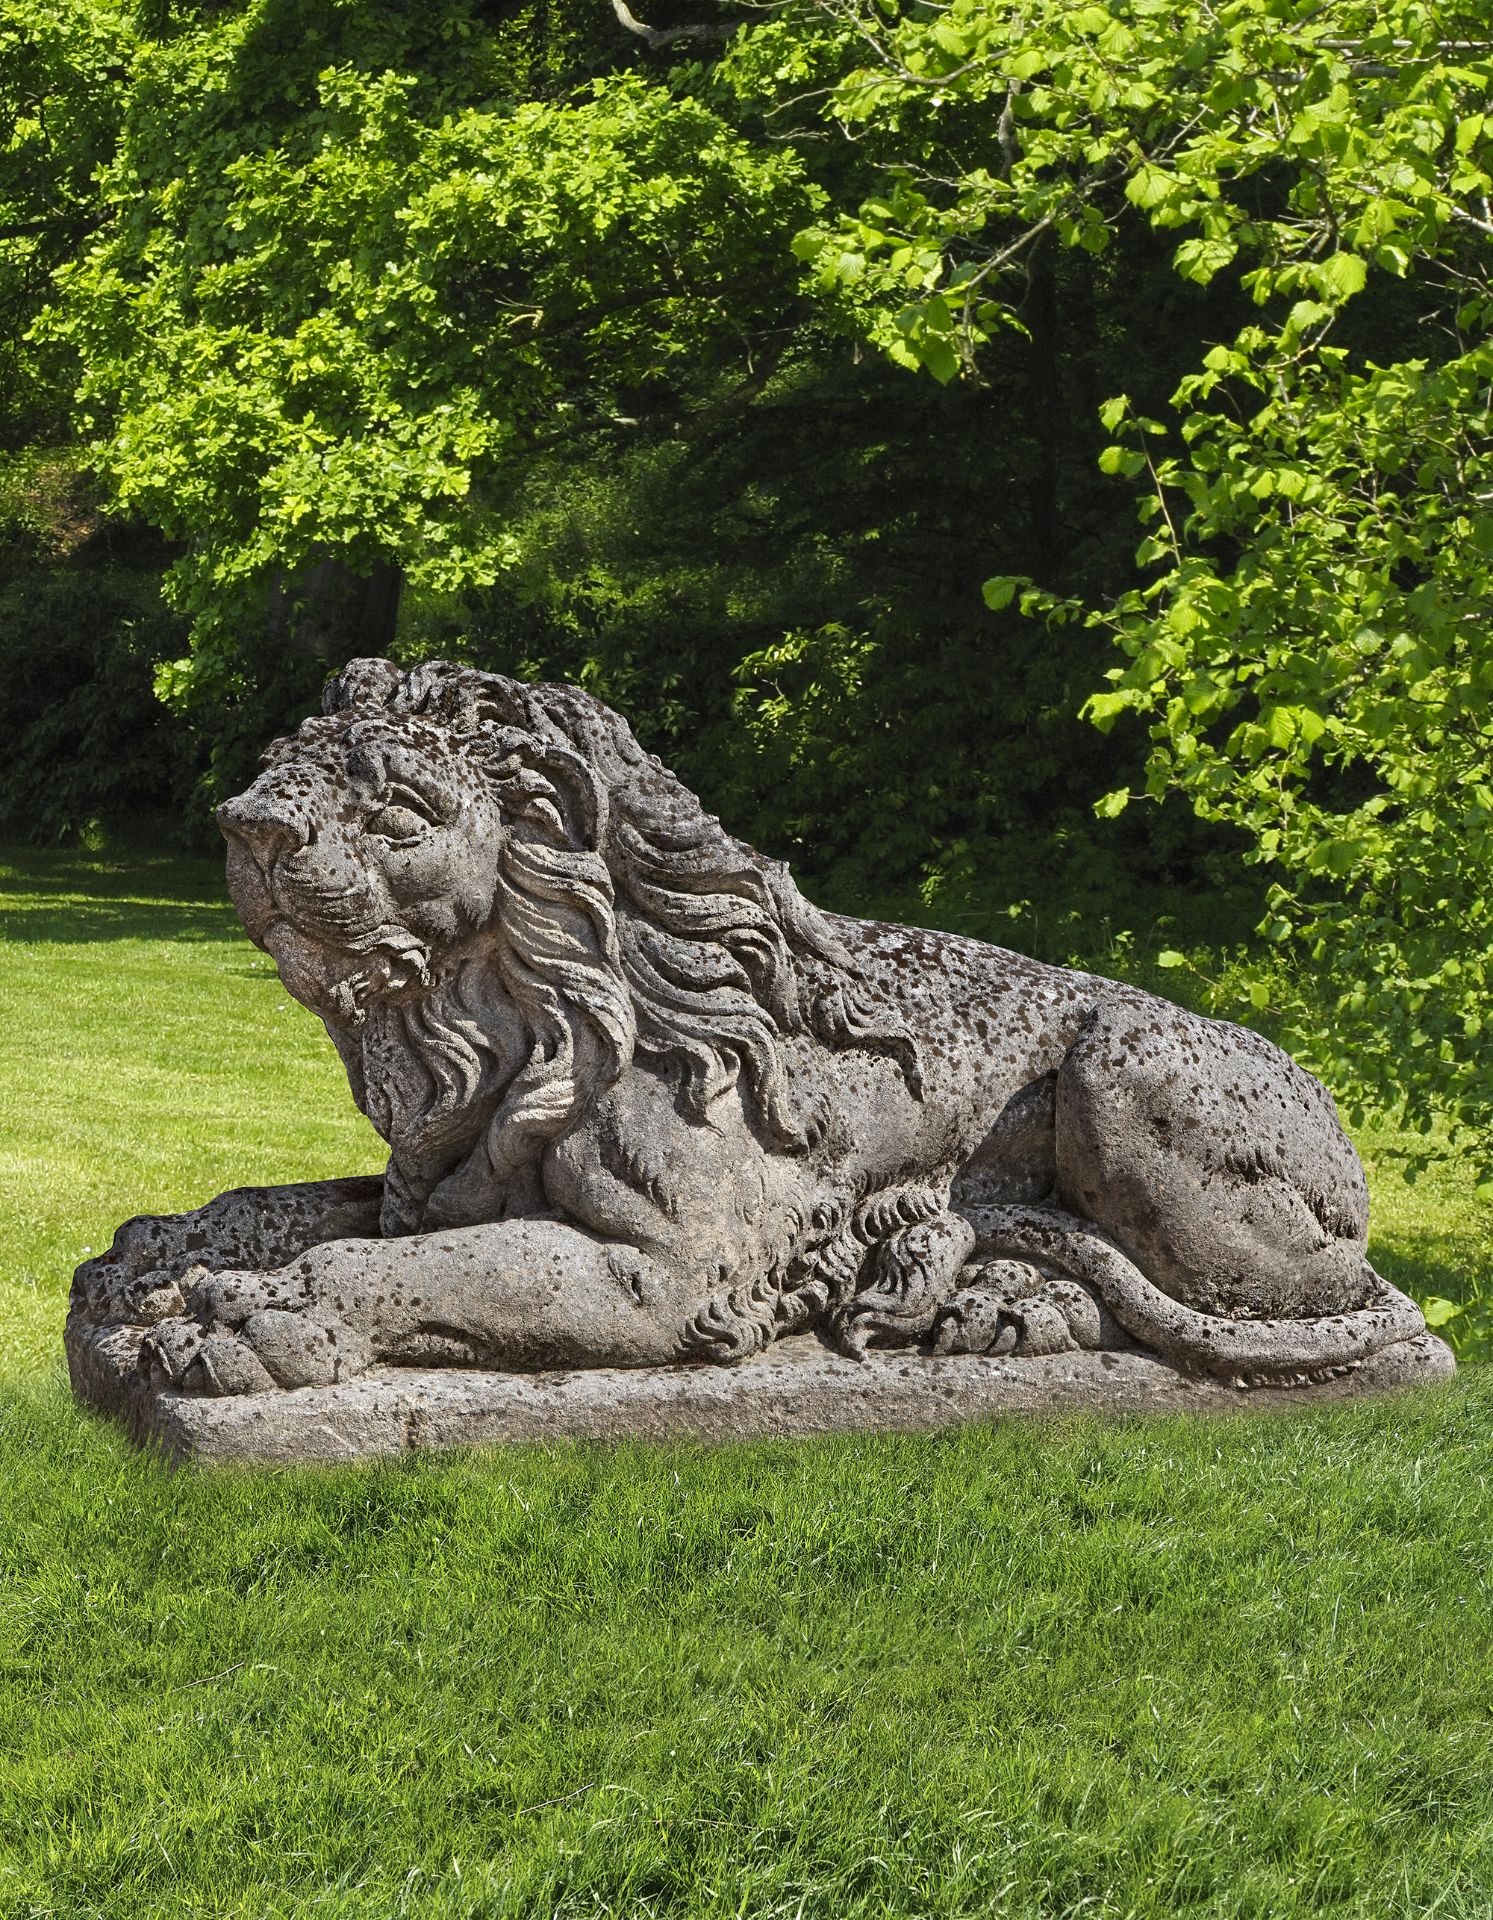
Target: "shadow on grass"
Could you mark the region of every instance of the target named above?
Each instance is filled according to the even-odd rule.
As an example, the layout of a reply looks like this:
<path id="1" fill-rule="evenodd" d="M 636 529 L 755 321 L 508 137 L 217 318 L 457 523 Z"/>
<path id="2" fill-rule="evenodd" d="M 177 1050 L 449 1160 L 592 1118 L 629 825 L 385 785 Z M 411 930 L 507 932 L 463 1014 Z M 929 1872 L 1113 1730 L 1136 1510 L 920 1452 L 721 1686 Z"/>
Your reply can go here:
<path id="1" fill-rule="evenodd" d="M 1448 1301 L 1460 1311 L 1432 1329 L 1452 1346 L 1460 1364 L 1493 1361 L 1493 1299 L 1488 1292 L 1484 1257 L 1480 1255 L 1470 1238 L 1454 1235 L 1407 1234 L 1391 1232 L 1372 1236 L 1369 1252 L 1373 1266 L 1386 1280 L 1424 1305 L 1440 1300 Z"/>
<path id="2" fill-rule="evenodd" d="M 81 944 L 129 939 L 203 941 L 237 933 L 238 923 L 226 896 L 222 867 L 219 862 L 178 856 L 96 855 L 21 847 L 0 847 L 0 941 Z"/>
<path id="3" fill-rule="evenodd" d="M 125 900 L 89 900 L 52 904 L 9 903 L 0 898 L 0 942 L 64 944 L 85 944 L 130 940 L 197 942 L 222 939 L 242 931 L 231 908 L 195 907 L 172 902 Z"/>

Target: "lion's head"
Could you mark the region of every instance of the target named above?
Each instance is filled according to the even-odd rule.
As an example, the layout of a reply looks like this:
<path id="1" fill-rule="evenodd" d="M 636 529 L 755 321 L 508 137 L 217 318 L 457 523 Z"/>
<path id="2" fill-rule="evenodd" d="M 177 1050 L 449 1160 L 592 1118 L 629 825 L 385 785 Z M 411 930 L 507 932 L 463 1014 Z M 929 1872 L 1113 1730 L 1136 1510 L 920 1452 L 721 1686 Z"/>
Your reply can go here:
<path id="1" fill-rule="evenodd" d="M 392 1146 L 386 1231 L 495 1218 L 536 1204 L 540 1152 L 640 1055 L 674 1073 L 685 1110 L 699 1120 L 738 1081 L 770 1146 L 801 1150 L 813 1119 L 791 1085 L 782 1043 L 792 1035 L 891 1052 L 917 1090 L 915 1043 L 893 1011 L 872 999 L 828 921 L 800 895 L 785 870 L 729 836 L 681 783 L 640 747 L 622 718 L 576 687 L 525 684 L 437 662 L 404 673 L 383 660 L 355 660 L 328 685 L 322 713 L 270 748 L 259 779 L 220 809 L 231 893 L 251 937 L 274 957 L 286 988 L 323 1018 L 346 1063 L 355 1097 Z"/>

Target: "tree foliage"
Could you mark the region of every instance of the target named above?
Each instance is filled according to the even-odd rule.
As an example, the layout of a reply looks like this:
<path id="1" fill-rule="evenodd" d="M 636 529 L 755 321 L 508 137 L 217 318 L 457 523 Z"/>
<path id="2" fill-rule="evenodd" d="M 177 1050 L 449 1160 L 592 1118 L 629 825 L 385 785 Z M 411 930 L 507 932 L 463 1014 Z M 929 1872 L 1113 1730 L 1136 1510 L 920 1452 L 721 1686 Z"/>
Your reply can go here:
<path id="1" fill-rule="evenodd" d="M 1087 711 L 1105 729 L 1133 713 L 1148 723 L 1151 745 L 1138 791 L 1153 800 L 1181 788 L 1202 815 L 1244 828 L 1271 877 L 1267 931 L 1344 982 L 1332 1036 L 1295 1036 L 1331 1079 L 1383 1104 L 1407 1093 L 1427 1130 L 1436 1106 L 1491 1137 L 1493 1084 L 1481 1042 L 1493 925 L 1490 891 L 1493 489 L 1489 434 L 1493 49 L 1482 10 L 1466 5 L 1140 0 L 1050 10 L 981 0 L 905 9 L 828 0 L 809 10 L 823 45 L 855 50 L 824 108 L 875 153 L 887 176 L 881 190 L 805 231 L 798 246 L 823 293 L 893 358 L 945 380 L 979 366 L 1021 322 L 1030 260 L 1048 238 L 1103 260 L 1138 222 L 1174 239 L 1174 274 L 1212 292 L 1220 327 L 1159 405 L 1110 395 L 1101 468 L 1131 489 L 1145 532 L 1120 592 L 1073 597 L 1033 572 L 996 577 L 985 589 L 991 606 L 1110 632 L 1125 656 Z M 1133 795 L 1124 786 L 1099 803 L 1113 817 Z"/>
<path id="2" fill-rule="evenodd" d="M 0 443 L 13 445 L 40 430 L 55 429 L 68 404 L 64 380 L 30 330 L 51 294 L 53 273 L 76 257 L 99 216 L 93 174 L 110 156 L 116 136 L 128 33 L 122 8 L 108 0 L 0 0 Z"/>
<path id="3" fill-rule="evenodd" d="M 213 739 L 212 786 L 241 778 L 252 742 L 314 699 L 317 658 L 369 644 L 339 578 L 396 566 L 407 583 L 397 647 L 442 650 L 583 678 L 619 699 L 742 828 L 794 857 L 845 901 L 930 880 L 947 915 L 1031 886 L 1018 874 L 1029 840 L 1067 836 L 1070 878 L 1085 866 L 1082 803 L 1122 774 L 1119 750 L 1075 729 L 1071 714 L 1098 670 L 1103 642 L 1077 633 L 1062 654 L 1012 622 L 993 655 L 978 585 L 989 570 L 1043 554 L 1072 586 L 1113 546 L 1094 468 L 1106 346 L 1089 322 L 1100 296 L 1077 278 L 991 380 L 938 397 L 861 358 L 832 305 L 805 285 L 793 238 L 864 176 L 859 155 L 780 135 L 745 51 L 686 35 L 659 50 L 622 33 L 602 7 L 579 25 L 539 8 L 447 0 L 418 14 L 357 1 L 239 0 L 226 7 L 133 17 L 113 146 L 86 239 L 58 271 L 39 333 L 77 369 L 77 416 L 119 511 L 143 518 L 175 542 L 170 589 L 192 620 L 192 648 L 158 667 L 161 690 Z"/>
<path id="4" fill-rule="evenodd" d="M 778 321 L 792 278 L 783 238 L 806 213 L 805 188 L 785 155 L 757 151 L 698 104 L 625 71 L 592 81 L 560 101 L 504 99 L 501 49 L 466 0 L 406 14 L 371 2 L 330 10 L 306 0 L 259 0 L 139 53 L 121 144 L 101 188 L 108 219 L 98 241 L 65 274 L 51 329 L 77 350 L 81 404 L 118 502 L 183 542 L 174 584 L 210 654 L 215 630 L 234 644 L 263 607 L 267 584 L 333 553 L 360 573 L 392 560 L 412 585 L 446 591 L 493 584 L 513 552 L 504 507 L 516 476 L 541 452 L 662 399 L 676 407 Z"/>
<path id="5" fill-rule="evenodd" d="M 319 674 L 315 607 L 338 606 L 352 646 L 361 599 L 332 589 L 389 572 L 408 582 L 395 646 L 580 677 L 627 706 L 732 820 L 856 899 L 923 879 L 940 912 L 990 933 L 1000 895 L 1114 871 L 1218 882 L 1238 847 L 1258 864 L 1268 934 L 1344 983 L 1331 1038 L 1303 1024 L 1295 1043 L 1337 1086 L 1493 1130 L 1493 1086 L 1479 1048 L 1490 939 L 1487 608 L 1493 540 L 1488 431 L 1493 55 L 1473 0 L 1128 0 L 1044 7 L 1017 0 L 782 0 L 738 12 L 677 0 L 657 19 L 519 0 L 439 0 L 415 10 L 364 0 L 61 0 L 0 4 L 0 295 L 11 323 L 11 443 L 64 396 L 118 512 L 162 531 L 191 648 L 152 625 L 161 689 L 209 735 L 220 782 L 238 777 L 251 740 L 305 703 Z"/>

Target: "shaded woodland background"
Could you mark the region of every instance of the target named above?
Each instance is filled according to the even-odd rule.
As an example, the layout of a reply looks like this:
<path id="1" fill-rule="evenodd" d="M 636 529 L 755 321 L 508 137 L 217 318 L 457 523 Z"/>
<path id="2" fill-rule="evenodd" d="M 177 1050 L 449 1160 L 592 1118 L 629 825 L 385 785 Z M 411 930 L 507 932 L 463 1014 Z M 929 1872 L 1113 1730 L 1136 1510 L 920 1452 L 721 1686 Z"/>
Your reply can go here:
<path id="1" fill-rule="evenodd" d="M 456 656 L 508 673 L 578 679 L 615 705 L 739 834 L 782 857 L 828 906 L 918 916 L 1057 956 L 1134 941 L 1217 976 L 1217 1009 L 1271 1020 L 1348 1099 L 1484 1145 L 1493 1098 L 1479 1043 L 1488 941 L 1488 555 L 1488 45 L 1470 8 L 1125 0 L 1108 7 L 842 0 L 653 7 L 351 0 L 0 0 L 0 833 L 45 841 L 211 843 L 210 805 L 245 781 L 264 742 L 312 708 L 327 670 L 355 651 Z"/>
<path id="2" fill-rule="evenodd" d="M 352 591 L 239 637 L 233 686 L 165 707 L 151 689 L 155 668 L 187 652 L 188 620 L 164 606 L 159 582 L 182 545 L 117 509 L 91 476 L 71 392 L 80 368 L 60 344 L 19 339 L 52 292 L 46 271 L 94 233 L 101 213 L 80 181 L 77 204 L 7 288 L 11 383 L 3 489 L 5 737 L 17 744 L 0 781 L 5 827 L 57 839 L 153 814 L 202 842 L 207 801 L 243 782 L 267 736 L 305 714 L 330 666 L 360 647 L 457 654 L 497 670 L 578 678 L 618 706 L 744 836 L 783 855 L 843 903 L 934 882 L 988 901 L 1128 880 L 1211 885 L 1223 877 L 1208 856 L 1235 843 L 1195 830 L 1182 804 L 1133 827 L 1095 829 L 1090 806 L 1136 762 L 1136 738 L 1104 738 L 1077 716 L 1110 660 L 1102 636 L 1071 632 L 1057 647 L 1039 625 L 987 611 L 979 589 L 992 573 L 1029 570 L 1066 592 L 1098 594 L 1128 579 L 1136 536 L 1131 511 L 1095 464 L 1107 439 L 1098 404 L 1123 388 L 1159 406 L 1219 328 L 1217 301 L 1169 272 L 1170 243 L 1139 227 L 1102 263 L 1043 247 L 1017 306 L 1023 327 L 967 382 L 942 388 L 888 363 L 802 294 L 792 254 L 757 262 L 744 335 L 606 399 L 617 406 L 529 456 L 486 506 L 512 543 L 500 581 L 447 594 L 404 590 L 391 632 Z M 401 54 L 414 72 L 433 66 L 455 23 L 492 36 L 494 63 L 530 97 L 559 102 L 596 75 L 635 70 L 668 85 L 660 59 L 601 7 L 468 6 L 415 10 L 304 6 L 263 8 L 278 99 L 256 98 L 260 126 L 231 128 L 246 150 L 290 118 L 318 68 L 377 47 L 376 11 L 403 17 Z M 105 156 L 139 107 L 106 69 L 74 175 Z M 807 155 L 843 199 L 876 181 L 844 141 Z M 178 8 L 158 28 L 168 41 L 209 34 L 221 11 Z M 87 77 L 53 70 L 41 79 L 85 92 Z M 105 11 L 126 53 L 139 31 Z"/>

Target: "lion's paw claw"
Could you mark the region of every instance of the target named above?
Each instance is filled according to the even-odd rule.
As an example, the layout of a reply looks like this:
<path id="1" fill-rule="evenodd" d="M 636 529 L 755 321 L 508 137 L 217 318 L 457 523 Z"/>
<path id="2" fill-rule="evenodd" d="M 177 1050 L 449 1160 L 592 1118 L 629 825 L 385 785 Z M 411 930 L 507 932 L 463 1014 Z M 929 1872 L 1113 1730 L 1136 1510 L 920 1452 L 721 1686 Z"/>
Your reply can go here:
<path id="1" fill-rule="evenodd" d="M 204 1337 L 202 1328 L 190 1319 L 166 1318 L 156 1324 L 141 1343 L 138 1359 L 139 1370 L 152 1388 L 182 1389 L 200 1354 Z"/>
<path id="2" fill-rule="evenodd" d="M 932 1350 L 940 1356 L 975 1353 L 1001 1355 L 1015 1352 L 1019 1328 L 1006 1310 L 1006 1304 L 996 1295 L 972 1289 L 960 1292 L 941 1309 L 932 1337 Z"/>
<path id="3" fill-rule="evenodd" d="M 1048 1278 L 1026 1263 L 1000 1259 L 974 1269 L 975 1283 L 960 1290 L 942 1308 L 932 1336 L 932 1350 L 940 1354 L 977 1353 L 1034 1357 L 1102 1346 L 1105 1332 L 1100 1308 L 1086 1289 L 1069 1280 Z"/>

